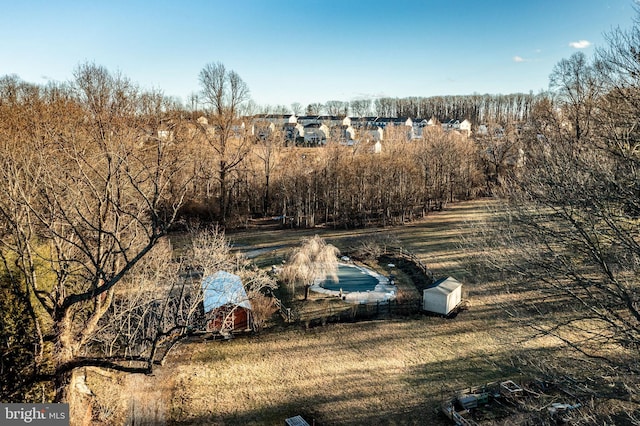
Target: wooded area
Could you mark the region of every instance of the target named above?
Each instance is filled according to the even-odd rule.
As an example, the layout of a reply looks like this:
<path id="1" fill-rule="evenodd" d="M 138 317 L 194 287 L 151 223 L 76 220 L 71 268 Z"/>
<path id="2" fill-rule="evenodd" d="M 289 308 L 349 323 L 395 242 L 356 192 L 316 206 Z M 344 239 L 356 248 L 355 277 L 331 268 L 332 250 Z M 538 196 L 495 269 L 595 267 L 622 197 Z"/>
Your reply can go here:
<path id="1" fill-rule="evenodd" d="M 37 86 L 8 75 L 0 79 L 0 241 L 1 279 L 2 396 L 20 400 L 52 395 L 63 401 L 76 369 L 87 365 L 148 374 L 192 324 L 199 300 L 192 282 L 184 278 L 187 270 L 204 273 L 225 267 L 243 272 L 256 297 L 276 284 L 270 277 L 231 256 L 223 236 L 216 230 L 190 238 L 194 245 L 180 259 L 168 243 L 167 233 L 215 225 L 225 228 L 250 227 L 255 219 L 271 220 L 283 227 L 303 228 L 321 225 L 337 228 L 400 225 L 443 208 L 450 202 L 494 194 L 512 203 L 504 228 L 486 230 L 486 242 L 504 249 L 490 264 L 552 295 L 567 297 L 572 310 L 553 327 L 538 330 L 556 336 L 588 355 L 637 372 L 637 367 L 617 352 L 605 357 L 599 350 L 610 345 L 637 353 L 640 342 L 640 301 L 637 290 L 640 267 L 640 135 L 637 124 L 640 113 L 640 29 L 612 31 L 608 43 L 592 60 L 578 52 L 553 68 L 549 94 L 388 99 L 351 105 L 350 109 L 390 116 L 468 117 L 476 127 L 483 123 L 487 129 L 470 137 L 437 127 L 424 132 L 420 139 L 407 140 L 403 132 L 388 131 L 379 153 L 370 141 L 348 146 L 329 140 L 325 147 L 290 147 L 278 129 L 264 137 L 241 125 L 249 112 L 248 89 L 238 74 L 219 63 L 208 64 L 201 72 L 202 108 L 187 109 L 157 93 L 143 92 L 129 79 L 95 64 L 79 64 L 72 82 Z M 347 111 L 344 104 L 330 103 L 331 112 Z M 45 391 L 33 388 L 35 383 L 54 385 Z M 514 309 L 538 308 L 525 304 Z"/>

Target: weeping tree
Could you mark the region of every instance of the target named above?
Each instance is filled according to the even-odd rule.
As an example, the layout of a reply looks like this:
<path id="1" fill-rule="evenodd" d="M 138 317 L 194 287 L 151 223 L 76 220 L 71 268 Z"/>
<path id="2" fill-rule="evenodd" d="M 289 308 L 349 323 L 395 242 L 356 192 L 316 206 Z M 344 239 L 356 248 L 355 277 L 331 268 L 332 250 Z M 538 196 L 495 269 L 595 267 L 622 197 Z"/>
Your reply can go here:
<path id="1" fill-rule="evenodd" d="M 295 294 L 295 288 L 296 284 L 303 284 L 305 291 L 305 300 L 308 298 L 309 290 L 312 284 L 317 280 L 322 280 L 331 277 L 337 282 L 337 257 L 340 252 L 338 248 L 330 244 L 316 234 L 315 236 L 304 240 L 298 249 L 294 251 L 289 260 L 282 273 L 284 280 L 290 284 L 292 294 Z"/>

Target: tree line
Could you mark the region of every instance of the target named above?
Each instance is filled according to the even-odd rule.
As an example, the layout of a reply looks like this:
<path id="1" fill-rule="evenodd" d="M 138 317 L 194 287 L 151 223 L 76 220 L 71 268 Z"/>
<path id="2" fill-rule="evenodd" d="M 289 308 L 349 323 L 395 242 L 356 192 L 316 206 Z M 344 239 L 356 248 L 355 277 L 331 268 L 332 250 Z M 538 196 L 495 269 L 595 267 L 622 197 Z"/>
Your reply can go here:
<path id="1" fill-rule="evenodd" d="M 513 122 L 525 122 L 530 120 L 532 115 L 532 108 L 538 100 L 548 95 L 547 93 L 516 93 L 512 94 L 482 94 L 421 97 L 407 97 L 403 98 L 389 97 L 355 99 L 351 101 L 331 100 L 324 103 L 315 102 L 304 107 L 299 103 L 293 103 L 288 107 L 284 105 L 268 106 L 262 106 L 252 105 L 252 109 L 261 113 L 308 115 L 320 115 L 364 117 L 370 116 L 387 117 L 406 117 L 426 119 L 435 118 L 440 121 L 456 119 L 468 119 L 475 125 L 490 123 L 498 123 L 505 124 Z"/>
<path id="2" fill-rule="evenodd" d="M 413 106 L 425 108 L 440 117 L 469 113 L 475 107 L 477 119 L 492 116 L 501 121 L 489 121 L 488 131 L 472 140 L 431 127 L 419 139 L 409 141 L 401 128 L 386 128 L 381 152 L 374 152 L 374 140 L 362 130 L 356 138 L 360 142 L 353 146 L 340 146 L 338 137 L 329 136 L 327 147 L 320 149 L 305 149 L 288 146 L 280 128 L 256 135 L 243 125 L 238 115 L 247 111 L 248 89 L 237 75 L 220 64 L 213 64 L 201 72 L 203 111 L 191 112 L 190 119 L 174 117 L 175 143 L 187 146 L 199 146 L 191 154 L 193 163 L 192 193 L 185 206 L 186 216 L 200 215 L 201 219 L 240 226 L 257 217 L 278 217 L 285 226 L 302 227 L 326 224 L 337 227 L 347 227 L 399 223 L 441 208 L 448 202 L 489 193 L 501 174 L 513 169 L 521 146 L 521 125 L 538 98 L 522 95 L 470 97 L 414 98 Z M 409 111 L 405 100 L 392 100 L 377 112 L 387 116 Z M 349 107 L 343 102 L 327 102 L 330 113 L 346 113 Z M 306 112 L 321 113 L 320 107 L 312 106 Z M 190 122 L 202 123 L 195 132 Z M 219 75 L 211 79 L 210 73 Z"/>

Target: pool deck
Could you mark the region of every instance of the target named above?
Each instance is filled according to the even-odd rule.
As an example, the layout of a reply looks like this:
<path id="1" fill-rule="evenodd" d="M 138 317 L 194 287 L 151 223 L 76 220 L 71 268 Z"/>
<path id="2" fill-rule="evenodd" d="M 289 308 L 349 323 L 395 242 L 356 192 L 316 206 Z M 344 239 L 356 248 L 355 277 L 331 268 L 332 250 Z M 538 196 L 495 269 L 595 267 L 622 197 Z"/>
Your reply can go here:
<path id="1" fill-rule="evenodd" d="M 373 290 L 364 292 L 351 292 L 343 291 L 342 295 L 345 302 L 357 304 L 373 303 L 392 300 L 396 298 L 397 287 L 389 282 L 388 278 L 370 269 L 352 264 L 340 263 L 340 265 L 357 268 L 366 273 L 378 279 L 378 283 Z M 318 280 L 309 288 L 314 292 L 340 297 L 340 291 L 326 289 L 318 285 L 324 280 Z"/>

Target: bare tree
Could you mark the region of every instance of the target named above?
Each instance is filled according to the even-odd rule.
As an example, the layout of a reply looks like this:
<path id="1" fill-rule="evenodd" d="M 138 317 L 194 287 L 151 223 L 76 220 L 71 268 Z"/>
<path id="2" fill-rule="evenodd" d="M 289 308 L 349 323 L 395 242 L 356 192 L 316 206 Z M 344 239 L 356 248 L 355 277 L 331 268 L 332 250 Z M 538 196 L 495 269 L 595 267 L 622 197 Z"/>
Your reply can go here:
<path id="1" fill-rule="evenodd" d="M 371 99 L 357 99 L 350 102 L 350 107 L 353 115 L 357 117 L 361 117 L 368 116 L 370 113 L 371 103 Z"/>
<path id="2" fill-rule="evenodd" d="M 290 112 L 289 108 L 284 105 L 276 105 L 272 108 L 271 112 L 274 114 L 278 114 L 285 115 L 290 113 Z"/>
<path id="3" fill-rule="evenodd" d="M 298 102 L 293 102 L 291 105 L 291 109 L 294 115 L 299 115 L 303 112 L 303 108 L 301 104 Z"/>
<path id="4" fill-rule="evenodd" d="M 281 130 L 275 130 L 268 133 L 263 137 L 257 139 L 253 152 L 261 164 L 264 174 L 264 186 L 262 208 L 262 214 L 265 215 L 269 213 L 271 200 L 271 177 L 280 160 L 280 151 L 285 144 L 284 137 Z"/>
<path id="5" fill-rule="evenodd" d="M 490 193 L 493 186 L 501 183 L 507 173 L 521 166 L 524 160 L 524 153 L 515 123 L 508 123 L 503 126 L 496 123 L 489 123 L 485 134 L 476 134 L 474 138 L 478 145 L 479 151 L 479 159 L 483 168 L 487 185 L 487 192 Z"/>
<path id="6" fill-rule="evenodd" d="M 55 380 L 57 400 L 65 400 L 72 374 L 78 367 L 92 365 L 129 371 L 149 371 L 144 359 L 138 366 L 120 363 L 123 359 L 108 359 L 98 356 L 87 356 L 83 349 L 91 340 L 101 319 L 109 309 L 116 287 L 166 234 L 183 202 L 185 184 L 172 179 L 172 174 L 181 165 L 163 143 L 140 147 L 138 129 L 131 127 L 138 107 L 136 88 L 123 77 L 110 75 L 104 68 L 85 63 L 76 70 L 75 96 L 59 97 L 52 103 L 38 103 L 39 113 L 28 116 L 24 128 L 13 128 L 13 137 L 4 138 L 2 146 L 2 198 L 0 212 L 4 226 L 0 241 L 3 259 L 14 258 L 41 335 L 39 345 L 42 356 L 37 358 L 34 378 Z M 170 186 L 175 191 L 169 198 Z"/>
<path id="7" fill-rule="evenodd" d="M 348 115 L 349 104 L 346 102 L 333 100 L 325 102 L 325 110 L 328 115 L 335 116 L 339 116 L 343 117 Z"/>
<path id="8" fill-rule="evenodd" d="M 312 104 L 308 104 L 305 111 L 306 115 L 311 115 L 309 116 L 317 115 L 321 115 L 324 110 L 324 105 L 320 103 L 310 103 Z"/>
<path id="9" fill-rule="evenodd" d="M 135 266 L 114 295 L 112 306 L 103 318 L 91 344 L 91 349 L 111 358 L 124 357 L 134 354 L 155 364 L 162 364 L 173 347 L 184 335 L 194 330 L 204 330 L 207 318 L 203 308 L 204 293 L 202 280 L 221 271 L 227 271 L 239 275 L 246 292 L 247 302 L 251 304 L 254 330 L 259 331 L 275 311 L 271 294 L 276 287 L 276 281 L 263 271 L 254 267 L 243 257 L 232 254 L 223 232 L 215 229 L 197 230 L 189 234 L 190 243 L 178 258 L 166 238 Z M 229 306 L 224 313 L 223 323 L 226 318 L 232 316 L 239 306 Z M 237 299 L 238 304 L 245 302 Z"/>
<path id="10" fill-rule="evenodd" d="M 201 133 L 215 153 L 218 164 L 217 176 L 219 187 L 219 213 L 222 224 L 226 223 L 229 212 L 231 188 L 229 180 L 231 174 L 245 158 L 250 149 L 249 139 L 247 135 L 247 130 L 243 128 L 239 115 L 243 106 L 249 99 L 249 90 L 245 83 L 235 71 L 227 70 L 222 63 L 213 63 L 205 66 L 199 76 L 204 104 L 209 106 L 210 122 L 200 124 Z"/>
<path id="11" fill-rule="evenodd" d="M 388 98 L 384 97 L 385 98 L 379 98 L 375 100 L 374 105 L 375 112 L 377 116 L 382 117 L 396 117 L 397 115 L 396 103 L 396 99 L 392 98 Z"/>
<path id="12" fill-rule="evenodd" d="M 540 109 L 545 114 L 534 122 L 539 126 L 527 143 L 527 158 L 523 173 L 508 180 L 504 194 L 510 202 L 507 216 L 499 233 L 494 233 L 490 244 L 501 244 L 503 256 L 494 263 L 502 270 L 513 273 L 510 277 L 524 281 L 539 292 L 538 304 L 528 303 L 533 312 L 544 312 L 544 301 L 551 299 L 562 303 L 562 309 L 544 321 L 529 322 L 538 332 L 555 336 L 588 356 L 637 372 L 636 358 L 640 342 L 640 300 L 638 296 L 640 265 L 640 231 L 638 225 L 640 214 L 640 162 L 637 139 L 638 93 L 637 78 L 639 42 L 637 25 L 630 33 L 615 33 L 608 50 L 601 51 L 601 81 L 592 81 L 584 76 L 587 61 L 581 56 L 573 56 L 570 61 L 563 60 L 556 71 L 561 71 L 565 101 L 560 111 Z M 574 117 L 576 125 L 572 132 L 566 132 L 562 124 L 565 116 Z M 606 88 L 603 96 L 593 99 L 594 89 Z M 590 126 L 590 121 L 596 119 L 600 126 Z M 624 349 L 631 359 L 620 355 Z"/>
<path id="13" fill-rule="evenodd" d="M 576 140 L 588 135 L 591 127 L 593 113 L 597 100 L 601 94 L 600 83 L 594 66 L 590 64 L 585 54 L 581 52 L 576 52 L 568 59 L 563 59 L 555 66 L 551 75 L 549 85 L 551 90 L 557 93 L 558 100 L 563 107 L 569 121 L 572 125 Z"/>
<path id="14" fill-rule="evenodd" d="M 197 290 L 186 278 L 180 275 L 182 269 L 180 263 L 174 259 L 173 250 L 168 239 L 163 239 L 143 258 L 130 271 L 114 293 L 111 305 L 99 322 L 98 326 L 86 350 L 90 353 L 99 354 L 112 359 L 120 358 L 124 359 L 137 357 L 139 361 L 146 360 L 148 371 L 152 370 L 154 364 L 162 364 L 171 349 L 193 324 L 201 299 Z"/>
<path id="15" fill-rule="evenodd" d="M 415 159 L 420 171 L 419 176 L 416 180 L 419 189 L 415 191 L 420 197 L 420 203 L 423 214 L 427 214 L 430 210 L 441 210 L 447 203 L 456 199 L 464 199 L 471 198 L 479 182 L 474 141 L 455 132 L 446 132 L 439 128 L 435 128 L 423 133 L 423 137 L 414 144 L 412 155 Z"/>
<path id="16" fill-rule="evenodd" d="M 197 93 L 193 92 L 189 94 L 188 98 L 188 102 L 187 106 L 188 110 L 196 114 L 200 113 L 199 112 L 200 102 L 200 95 Z"/>

